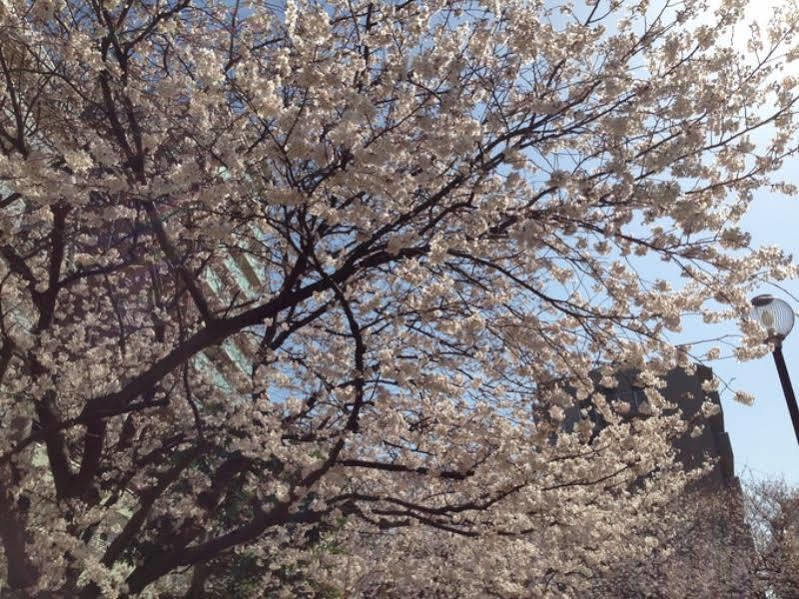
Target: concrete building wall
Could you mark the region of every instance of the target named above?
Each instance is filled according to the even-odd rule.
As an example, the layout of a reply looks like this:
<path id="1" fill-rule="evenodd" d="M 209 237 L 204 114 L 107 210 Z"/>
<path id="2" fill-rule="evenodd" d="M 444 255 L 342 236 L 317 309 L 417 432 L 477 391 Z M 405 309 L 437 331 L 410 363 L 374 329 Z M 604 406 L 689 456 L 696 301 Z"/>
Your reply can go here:
<path id="1" fill-rule="evenodd" d="M 729 437 L 724 428 L 724 421 L 718 393 L 704 391 L 701 384 L 712 379 L 712 370 L 698 364 L 694 372 L 689 373 L 682 369 L 674 369 L 665 376 L 665 386 L 660 390 L 667 401 L 676 405 L 690 424 L 687 432 L 674 441 L 678 456 L 687 471 L 698 468 L 710 460 L 713 465 L 709 472 L 686 489 L 680 510 L 688 510 L 694 520 L 691 535 L 675 548 L 674 561 L 666 572 L 695 572 L 697 589 L 690 586 L 692 575 L 686 575 L 686 596 L 701 597 L 712 587 L 714 596 L 731 598 L 760 597 L 754 589 L 754 577 L 750 556 L 754 548 L 744 513 L 742 489 L 734 471 L 734 458 Z M 637 384 L 638 371 L 622 370 L 615 373 L 618 384 L 615 388 L 604 388 L 598 385 L 601 375 L 596 373 L 597 388 L 612 402 L 628 403 L 627 418 L 646 418 L 649 411 L 643 388 Z M 598 413 L 591 414 L 591 402 L 587 399 L 567 410 L 566 426 L 571 429 L 581 416 L 581 410 L 588 411 L 598 431 L 604 424 Z M 631 597 L 650 597 L 636 589 L 634 581 L 630 581 L 631 586 L 618 596 Z M 704 401 L 719 407 L 716 413 L 707 417 L 701 412 Z M 701 425 L 701 434 L 691 434 L 694 425 Z M 707 586 L 700 590 L 700 583 Z"/>
<path id="2" fill-rule="evenodd" d="M 712 369 L 698 364 L 694 373 L 690 374 L 682 369 L 673 369 L 665 377 L 666 386 L 661 391 L 666 400 L 677 405 L 684 418 L 693 424 L 701 426 L 702 432 L 698 435 L 692 435 L 690 430 L 674 442 L 679 456 L 687 471 L 699 467 L 708 459 L 716 461 L 713 469 L 703 480 L 702 484 L 708 488 L 738 487 L 738 482 L 734 472 L 734 458 L 728 434 L 724 430 L 723 414 L 718 393 L 714 392 L 705 392 L 702 388 L 703 382 L 712 380 Z M 645 399 L 642 388 L 636 385 L 637 373 L 633 371 L 621 371 L 615 375 L 619 383 L 617 388 L 604 390 L 606 396 L 610 399 L 626 401 L 631 403 L 631 415 L 641 415 Z M 707 401 L 718 406 L 719 410 L 715 415 L 706 418 L 701 412 L 702 404 Z"/>

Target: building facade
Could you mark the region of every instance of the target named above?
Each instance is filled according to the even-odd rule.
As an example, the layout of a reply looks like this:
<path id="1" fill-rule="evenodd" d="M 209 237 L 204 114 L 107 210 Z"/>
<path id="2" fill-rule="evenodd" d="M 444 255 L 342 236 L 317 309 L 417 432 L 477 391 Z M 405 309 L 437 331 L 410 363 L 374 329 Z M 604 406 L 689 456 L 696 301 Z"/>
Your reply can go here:
<path id="1" fill-rule="evenodd" d="M 676 456 L 687 472 L 706 466 L 706 473 L 686 486 L 683 496 L 673 507 L 677 532 L 668 543 L 638 563 L 620 564 L 598 580 L 595 597 L 641 598 L 660 597 L 720 597 L 740 599 L 763 596 L 758 588 L 754 563 L 754 546 L 745 516 L 742 488 L 734 470 L 734 457 L 729 437 L 725 429 L 719 394 L 714 391 L 705 391 L 703 385 L 713 379 L 712 369 L 697 364 L 693 370 L 673 369 L 666 374 L 660 392 L 669 403 L 675 405 L 687 422 L 686 432 L 673 440 Z M 653 414 L 636 370 L 618 370 L 613 374 L 618 384 L 613 388 L 601 386 L 602 374 L 596 372 L 595 387 L 624 418 L 646 418 Z M 578 401 L 566 411 L 564 426 L 572 431 L 578 421 L 587 416 L 594 423 L 594 435 L 608 424 L 588 400 Z"/>

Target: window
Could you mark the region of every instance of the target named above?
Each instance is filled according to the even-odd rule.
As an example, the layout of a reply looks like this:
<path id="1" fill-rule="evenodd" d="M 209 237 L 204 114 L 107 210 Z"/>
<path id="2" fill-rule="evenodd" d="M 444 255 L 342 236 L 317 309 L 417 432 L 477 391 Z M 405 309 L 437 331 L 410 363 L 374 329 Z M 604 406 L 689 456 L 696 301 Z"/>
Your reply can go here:
<path id="1" fill-rule="evenodd" d="M 608 394 L 608 398 L 612 403 L 619 402 L 626 404 L 629 408 L 627 412 L 630 415 L 646 415 L 650 412 L 650 408 L 648 402 L 644 389 L 634 387 L 623 390 L 616 390 Z M 613 406 L 617 411 L 624 412 L 625 410 L 619 406 Z"/>

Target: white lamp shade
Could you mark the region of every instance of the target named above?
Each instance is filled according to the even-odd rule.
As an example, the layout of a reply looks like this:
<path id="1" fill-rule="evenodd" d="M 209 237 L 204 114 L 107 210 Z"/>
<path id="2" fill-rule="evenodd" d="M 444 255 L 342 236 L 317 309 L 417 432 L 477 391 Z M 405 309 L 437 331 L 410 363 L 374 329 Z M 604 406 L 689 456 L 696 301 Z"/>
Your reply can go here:
<path id="1" fill-rule="evenodd" d="M 767 294 L 755 296 L 751 301 L 753 306 L 752 317 L 756 320 L 767 330 L 769 339 L 782 340 L 789 334 L 793 327 L 795 317 L 792 309 L 787 302 Z"/>

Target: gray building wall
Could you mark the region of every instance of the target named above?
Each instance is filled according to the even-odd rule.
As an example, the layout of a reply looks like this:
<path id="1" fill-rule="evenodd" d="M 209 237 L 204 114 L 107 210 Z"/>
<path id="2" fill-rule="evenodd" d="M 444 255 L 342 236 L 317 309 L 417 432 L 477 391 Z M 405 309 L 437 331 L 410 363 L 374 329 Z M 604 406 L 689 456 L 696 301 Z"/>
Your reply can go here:
<path id="1" fill-rule="evenodd" d="M 676 405 L 690 423 L 687 432 L 673 441 L 679 458 L 686 470 L 692 470 L 711 460 L 714 465 L 707 474 L 687 487 L 680 506 L 674 506 L 678 510 L 687 510 L 696 521 L 691 534 L 675 547 L 673 556 L 663 564 L 665 573 L 683 572 L 684 597 L 764 598 L 756 589 L 756 577 L 750 557 L 754 549 L 751 534 L 745 520 L 742 489 L 734 471 L 734 459 L 729 437 L 724 428 L 724 421 L 718 392 L 704 392 L 701 384 L 712 379 L 712 369 L 698 364 L 691 374 L 682 369 L 672 369 L 664 378 L 665 385 L 660 391 L 667 401 Z M 619 384 L 613 388 L 602 387 L 599 382 L 602 377 L 598 370 L 595 374 L 595 384 L 611 403 L 622 401 L 628 404 L 627 418 L 646 418 L 648 411 L 643 388 L 636 384 L 638 372 L 634 370 L 619 370 L 614 375 Z M 594 431 L 599 433 L 605 421 L 592 407 L 591 400 L 575 401 L 575 405 L 566 410 L 565 428 L 572 429 L 581 417 L 581 409 L 594 421 Z M 620 580 L 610 579 L 609 583 L 621 585 L 613 588 L 613 596 L 636 598 L 669 595 L 652 595 L 635 586 L 647 577 L 643 576 L 639 579 L 633 578 L 621 584 Z M 701 408 L 705 400 L 719 407 L 717 414 L 706 417 Z M 692 437 L 691 429 L 698 424 L 702 426 L 702 433 Z M 641 567 L 658 569 L 654 562 Z M 662 573 L 664 583 L 670 583 L 667 574 Z M 695 576 L 696 586 L 690 584 Z"/>
<path id="2" fill-rule="evenodd" d="M 714 461 L 714 466 L 701 483 L 704 487 L 717 489 L 727 487 L 740 488 L 734 469 L 734 458 L 729 438 L 724 428 L 724 422 L 719 395 L 715 392 L 705 392 L 702 388 L 703 383 L 712 379 L 712 369 L 699 364 L 692 375 L 679 367 L 669 371 L 664 378 L 665 387 L 659 390 L 668 402 L 675 404 L 690 425 L 687 432 L 674 442 L 680 460 L 687 470 L 696 469 L 708 460 Z M 605 395 L 611 405 L 623 402 L 628 406 L 627 418 L 646 418 L 648 413 L 646 398 L 643 387 L 637 384 L 637 370 L 619 370 L 614 375 L 618 383 L 616 387 L 611 388 L 600 385 L 601 375 L 598 370 L 594 375 L 596 388 Z M 604 427 L 604 419 L 594 410 L 590 398 L 566 408 L 563 427 L 570 431 L 581 418 L 581 411 L 586 411 L 593 422 L 595 434 Z M 718 413 L 706 418 L 701 409 L 705 401 L 718 405 Z M 702 433 L 698 435 L 690 435 L 694 425 L 700 425 Z"/>
<path id="3" fill-rule="evenodd" d="M 729 437 L 724 428 L 724 419 L 718 392 L 705 392 L 702 388 L 703 382 L 712 380 L 712 369 L 698 364 L 695 373 L 691 374 L 682 369 L 674 369 L 667 373 L 665 380 L 666 385 L 661 391 L 667 401 L 676 404 L 686 420 L 702 427 L 702 433 L 693 437 L 690 430 L 675 441 L 679 457 L 687 471 L 699 467 L 708 459 L 716 461 L 712 471 L 702 480 L 702 486 L 717 489 L 728 487 L 740 488 L 734 472 L 734 458 Z M 615 373 L 619 383 L 617 388 L 604 390 L 605 395 L 610 399 L 623 400 L 631 404 L 630 417 L 643 416 L 641 406 L 645 399 L 642 389 L 634 384 L 638 373 L 629 370 Z M 718 413 L 706 418 L 700 410 L 705 400 L 719 407 Z"/>

